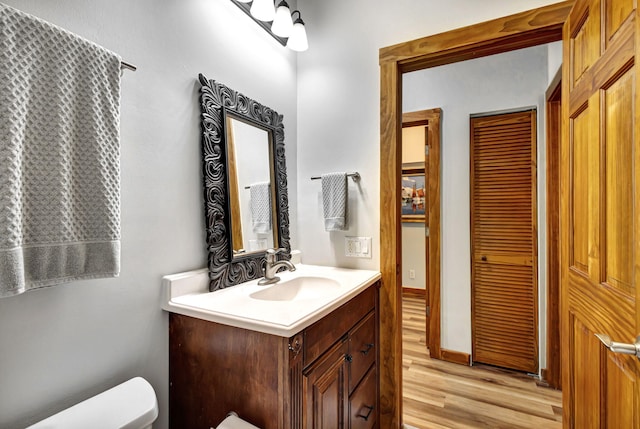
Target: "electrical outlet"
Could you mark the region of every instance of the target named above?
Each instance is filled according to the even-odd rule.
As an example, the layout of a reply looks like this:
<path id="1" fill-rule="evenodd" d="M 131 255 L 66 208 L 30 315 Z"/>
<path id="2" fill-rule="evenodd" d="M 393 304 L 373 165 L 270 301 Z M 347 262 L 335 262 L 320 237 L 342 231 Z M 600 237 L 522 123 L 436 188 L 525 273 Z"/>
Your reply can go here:
<path id="1" fill-rule="evenodd" d="M 345 237 L 345 256 L 352 257 L 371 258 L 371 237 Z"/>
<path id="2" fill-rule="evenodd" d="M 409 278 L 411 279 L 415 279 L 416 276 L 415 271 L 414 269 L 410 269 L 409 272 Z"/>

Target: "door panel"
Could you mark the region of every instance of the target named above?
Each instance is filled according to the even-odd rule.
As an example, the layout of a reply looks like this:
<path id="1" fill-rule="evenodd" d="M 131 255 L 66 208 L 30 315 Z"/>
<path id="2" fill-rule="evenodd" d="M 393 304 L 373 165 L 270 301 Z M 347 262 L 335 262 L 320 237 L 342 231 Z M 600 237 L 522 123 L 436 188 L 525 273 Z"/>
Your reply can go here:
<path id="1" fill-rule="evenodd" d="M 538 371 L 537 315 L 536 207 L 535 177 L 536 173 L 536 115 L 535 111 L 520 112 L 475 118 L 471 120 L 472 161 L 471 168 L 472 268 L 472 356 L 474 361 L 530 372 Z"/>
<path id="2" fill-rule="evenodd" d="M 628 70 L 608 88 L 603 90 L 603 113 L 607 126 L 604 137 L 605 159 L 605 218 L 603 282 L 627 294 L 632 294 L 633 287 L 632 241 L 632 234 L 628 234 L 632 229 L 632 211 L 633 147 L 633 134 L 631 113 L 633 112 L 633 85 L 635 78 L 633 70 Z"/>
<path id="3" fill-rule="evenodd" d="M 610 0 L 605 2 L 605 31 L 606 41 L 609 43 L 623 23 L 630 15 L 633 10 L 633 1 L 625 0 Z"/>
<path id="4" fill-rule="evenodd" d="M 562 256 L 561 260 L 562 292 L 562 341 L 566 358 L 563 367 L 563 406 L 565 428 L 640 428 L 638 412 L 640 397 L 638 382 L 640 363 L 635 356 L 614 354 L 595 337 L 596 333 L 604 334 L 619 342 L 633 343 L 640 330 L 640 316 L 638 310 L 638 281 L 640 274 L 640 197 L 640 183 L 638 171 L 638 115 L 636 35 L 638 31 L 638 18 L 634 0 L 577 0 L 563 30 L 564 56 L 563 98 L 564 136 L 561 148 L 561 194 Z"/>
<path id="5" fill-rule="evenodd" d="M 570 162 L 572 172 L 571 213 L 571 229 L 570 266 L 588 276 L 588 256 L 589 252 L 588 245 L 588 183 L 587 179 L 589 172 L 588 154 L 595 148 L 589 148 L 589 137 L 590 111 L 587 104 L 571 121 L 571 129 L 573 137 L 572 144 L 572 155 Z"/>

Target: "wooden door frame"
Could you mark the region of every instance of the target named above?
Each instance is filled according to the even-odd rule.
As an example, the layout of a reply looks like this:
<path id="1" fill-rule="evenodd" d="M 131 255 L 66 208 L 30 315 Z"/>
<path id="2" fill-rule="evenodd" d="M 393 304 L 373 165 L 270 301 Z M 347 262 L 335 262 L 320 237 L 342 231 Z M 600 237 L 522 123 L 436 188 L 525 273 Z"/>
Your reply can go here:
<path id="1" fill-rule="evenodd" d="M 380 427 L 400 429 L 402 422 L 402 389 L 401 244 L 400 180 L 401 176 L 402 74 L 413 71 L 562 40 L 562 28 L 574 1 L 569 0 L 509 16 L 380 49 L 379 55 L 380 75 L 380 268 L 382 275 L 382 287 L 380 291 L 380 394 L 381 416 Z"/>
<path id="2" fill-rule="evenodd" d="M 428 176 L 426 180 L 429 187 L 427 210 L 429 234 L 427 254 L 429 259 L 427 279 L 428 283 L 426 286 L 428 290 L 426 304 L 430 310 L 429 318 L 427 346 L 431 357 L 441 359 L 441 352 L 440 343 L 441 339 L 440 296 L 441 247 L 440 234 L 440 221 L 441 207 L 440 196 L 441 122 L 442 110 L 438 108 L 403 113 L 401 127 L 428 125 L 429 154 L 425 159 L 425 166 L 428 165 Z M 402 320 L 400 312 L 400 323 Z"/>
<path id="3" fill-rule="evenodd" d="M 542 379 L 555 389 L 561 389 L 561 353 L 560 330 L 556 328 L 560 326 L 560 234 L 559 230 L 560 218 L 560 166 L 561 110 L 561 82 L 562 68 L 560 68 L 548 88 L 545 95 L 546 105 L 546 197 L 546 212 L 547 284 L 547 342 L 546 347 L 547 353 L 546 368 L 542 369 Z"/>

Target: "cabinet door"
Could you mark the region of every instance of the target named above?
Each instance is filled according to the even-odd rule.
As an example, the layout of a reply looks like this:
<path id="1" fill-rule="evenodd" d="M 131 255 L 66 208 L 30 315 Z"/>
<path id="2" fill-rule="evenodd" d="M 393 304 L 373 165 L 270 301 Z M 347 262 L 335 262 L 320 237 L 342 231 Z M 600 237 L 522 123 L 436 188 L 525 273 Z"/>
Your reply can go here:
<path id="1" fill-rule="evenodd" d="M 315 363 L 304 371 L 304 415 L 305 427 L 309 429 L 336 429 L 345 428 L 348 395 L 347 390 L 347 373 L 346 356 L 347 346 L 346 342 L 340 342 L 330 349 Z"/>

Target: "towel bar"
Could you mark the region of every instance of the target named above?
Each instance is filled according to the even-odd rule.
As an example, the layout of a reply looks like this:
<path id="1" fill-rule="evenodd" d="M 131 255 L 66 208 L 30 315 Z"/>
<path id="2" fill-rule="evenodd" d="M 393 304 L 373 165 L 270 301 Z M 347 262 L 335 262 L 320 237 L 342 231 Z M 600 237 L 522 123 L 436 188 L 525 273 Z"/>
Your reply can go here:
<path id="1" fill-rule="evenodd" d="M 132 71 L 136 71 L 137 69 L 137 67 L 133 65 L 123 61 L 121 61 L 121 69 L 128 69 Z"/>
<path id="2" fill-rule="evenodd" d="M 347 173 L 347 177 L 351 177 L 354 182 L 358 182 L 359 181 L 361 177 L 359 173 L 357 172 L 353 172 L 355 173 Z M 313 176 L 312 175 L 311 180 L 320 180 L 321 178 L 321 176 Z"/>

